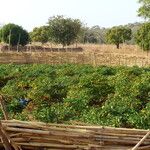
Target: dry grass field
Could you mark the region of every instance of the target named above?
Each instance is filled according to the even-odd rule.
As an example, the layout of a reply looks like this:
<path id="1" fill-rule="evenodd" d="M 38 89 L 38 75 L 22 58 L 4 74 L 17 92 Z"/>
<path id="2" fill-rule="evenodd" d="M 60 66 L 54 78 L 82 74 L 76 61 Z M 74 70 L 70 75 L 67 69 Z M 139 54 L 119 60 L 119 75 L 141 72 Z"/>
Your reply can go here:
<path id="1" fill-rule="evenodd" d="M 61 46 L 56 45 L 52 45 L 52 47 L 49 46 L 51 45 L 45 45 L 44 47 L 38 46 L 32 46 L 27 48 L 26 50 L 24 49 L 19 52 L 18 53 L 16 49 L 13 49 L 13 51 L 6 50 L 1 50 L 0 57 L 0 63 L 39 63 L 58 64 L 67 63 L 86 64 L 90 64 L 95 66 L 100 65 L 106 65 L 115 66 L 119 65 L 132 66 L 136 65 L 141 67 L 145 66 L 150 66 L 150 56 L 149 52 L 142 51 L 139 47 L 130 45 L 121 45 L 119 50 L 114 46 L 116 45 L 109 45 L 81 44 L 77 44 L 78 48 L 76 50 L 76 45 L 72 45 L 63 49 L 62 50 Z"/>
<path id="2" fill-rule="evenodd" d="M 78 45 L 83 48 L 85 52 L 89 52 L 102 53 L 109 53 L 113 54 L 126 55 L 130 55 L 139 57 L 142 56 L 146 56 L 147 58 L 147 55 L 150 55 L 149 53 L 144 51 L 137 46 L 135 45 L 120 45 L 120 49 L 117 49 L 115 45 L 105 45 L 87 44 L 81 45 L 82 44 Z"/>

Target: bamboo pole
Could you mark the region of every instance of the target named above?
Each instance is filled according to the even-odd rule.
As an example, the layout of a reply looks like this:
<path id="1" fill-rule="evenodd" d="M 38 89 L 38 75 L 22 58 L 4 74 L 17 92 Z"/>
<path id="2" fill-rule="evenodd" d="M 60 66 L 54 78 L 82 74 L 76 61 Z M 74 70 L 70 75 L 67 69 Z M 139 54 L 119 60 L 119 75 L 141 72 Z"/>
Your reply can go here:
<path id="1" fill-rule="evenodd" d="M 5 120 L 8 120 L 9 119 L 8 114 L 6 110 L 5 104 L 4 103 L 3 98 L 0 94 L 0 105 L 4 116 Z"/>
<path id="2" fill-rule="evenodd" d="M 17 124 L 20 124 L 20 126 L 25 125 L 25 124 L 30 126 L 36 127 L 34 126 L 39 127 L 41 127 L 41 129 L 46 128 L 52 129 L 51 128 L 51 127 L 55 127 L 64 128 L 69 129 L 67 128 L 78 129 L 85 129 L 95 131 L 97 132 L 103 130 L 103 132 L 114 133 L 134 134 L 132 135 L 142 134 L 144 136 L 148 131 L 149 130 L 137 129 L 121 128 L 108 127 L 98 126 L 91 126 L 93 125 L 89 126 L 90 125 L 86 126 L 75 125 L 59 124 L 55 124 L 39 122 L 29 122 L 25 121 L 13 120 L 2 120 L 2 124 L 6 124 L 10 125 L 14 123 L 15 127 L 17 122 Z"/>
<path id="3" fill-rule="evenodd" d="M 146 148 L 146 150 L 150 149 L 150 145 L 146 146 L 143 146 L 138 148 L 138 150 L 145 150 Z"/>
<path id="4" fill-rule="evenodd" d="M 6 150 L 12 150 L 12 148 L 10 142 L 9 142 L 5 133 L 5 132 L 2 127 L 1 122 L 0 123 L 0 132 L 2 143 L 5 149 Z"/>
<path id="5" fill-rule="evenodd" d="M 17 46 L 17 52 L 19 52 L 19 47 L 21 35 L 20 33 L 19 36 Z"/>
<path id="6" fill-rule="evenodd" d="M 136 146 L 131 149 L 133 150 L 137 150 L 139 147 L 150 134 L 150 130 L 137 144 L 138 145 L 134 145 Z"/>
<path id="7" fill-rule="evenodd" d="M 10 29 L 9 36 L 9 50 L 10 52 L 11 40 L 11 31 Z"/>
<path id="8" fill-rule="evenodd" d="M 2 135 L 3 143 L 4 141 L 4 146 L 6 150 L 12 150 L 11 143 L 13 147 L 15 150 L 21 150 L 21 148 L 20 148 L 13 142 L 11 140 L 7 134 L 6 133 L 4 129 L 3 131 L 3 127 L 1 121 L 0 124 L 0 134 Z M 8 114 L 6 110 L 5 104 L 4 103 L 3 98 L 0 94 L 0 103 L 1 107 L 5 120 L 8 120 L 9 119 Z"/>
<path id="9" fill-rule="evenodd" d="M 39 147 L 41 147 L 53 149 L 59 149 L 63 147 L 63 149 L 83 149 L 87 150 L 92 149 L 98 150 L 100 149 L 107 150 L 105 149 L 114 150 L 125 150 L 129 149 L 131 150 L 133 146 L 137 144 L 142 137 L 147 133 L 147 130 L 132 129 L 118 128 L 107 127 L 91 126 L 81 126 L 69 125 L 53 124 L 49 124 L 37 122 L 26 122 L 14 120 L 6 120 L 2 121 L 3 128 L 9 135 L 9 136 L 14 143 L 22 147 L 23 148 L 28 147 L 29 149 L 33 149 Z M 150 137 L 147 137 L 143 142 L 143 147 L 138 148 L 138 149 L 145 150 L 149 148 L 148 144 L 150 143 Z"/>

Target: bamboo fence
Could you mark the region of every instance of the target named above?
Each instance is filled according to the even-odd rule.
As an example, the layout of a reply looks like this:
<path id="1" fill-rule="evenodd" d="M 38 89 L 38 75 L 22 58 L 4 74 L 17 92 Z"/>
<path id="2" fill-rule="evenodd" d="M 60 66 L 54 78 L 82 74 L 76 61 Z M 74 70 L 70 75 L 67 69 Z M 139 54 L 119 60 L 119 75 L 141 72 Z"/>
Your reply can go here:
<path id="1" fill-rule="evenodd" d="M 29 150 L 41 148 L 57 150 L 75 150 L 73 149 L 82 150 L 129 150 L 127 149 L 134 150 L 150 150 L 150 132 L 146 130 L 133 129 L 117 128 L 108 127 L 92 126 L 81 126 L 69 125 L 53 124 L 49 124 L 37 122 L 26 122 L 14 120 L 2 120 L 1 122 L 1 126 L 7 136 L 8 140 L 13 146 L 14 147 L 16 146 L 18 150 L 21 149 L 29 149 Z M 0 144 L 3 148 L 3 144 L 1 139 L 1 143 Z M 3 139 L 2 135 L 0 135 L 0 138 Z"/>

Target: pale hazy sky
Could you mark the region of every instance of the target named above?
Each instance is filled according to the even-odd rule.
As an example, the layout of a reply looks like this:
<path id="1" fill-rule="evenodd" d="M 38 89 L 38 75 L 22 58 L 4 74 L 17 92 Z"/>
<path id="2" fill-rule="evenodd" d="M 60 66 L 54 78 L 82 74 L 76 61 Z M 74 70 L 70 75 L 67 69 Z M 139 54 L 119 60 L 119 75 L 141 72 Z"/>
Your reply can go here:
<path id="1" fill-rule="evenodd" d="M 0 23 L 15 23 L 22 26 L 29 31 L 31 31 L 34 27 L 44 25 L 47 23 L 49 17 L 53 16 L 54 15 L 63 15 L 67 17 L 70 17 L 79 19 L 86 24 L 88 25 L 86 26 L 91 26 L 98 25 L 102 27 L 109 27 L 122 24 L 133 23 L 139 21 L 143 21 L 138 17 L 137 16 L 137 11 L 139 7 L 139 5 L 136 0 L 0 0 Z"/>

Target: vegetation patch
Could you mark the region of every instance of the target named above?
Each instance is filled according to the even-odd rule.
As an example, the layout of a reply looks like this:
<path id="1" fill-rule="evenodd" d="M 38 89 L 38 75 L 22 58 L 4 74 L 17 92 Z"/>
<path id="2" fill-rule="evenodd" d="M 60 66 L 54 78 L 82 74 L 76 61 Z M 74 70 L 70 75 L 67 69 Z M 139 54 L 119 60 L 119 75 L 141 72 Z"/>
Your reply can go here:
<path id="1" fill-rule="evenodd" d="M 12 118 L 23 120 L 34 120 L 57 123 L 68 123 L 72 121 L 76 121 L 93 124 L 109 126 L 120 127 L 141 128 L 148 129 L 150 125 L 150 68 L 126 67 L 111 67 L 101 66 L 95 68 L 89 65 L 39 65 L 33 64 L 35 65 L 0 65 L 0 92 L 3 96 L 10 116 Z M 0 111 L 0 118 L 2 115 Z"/>

